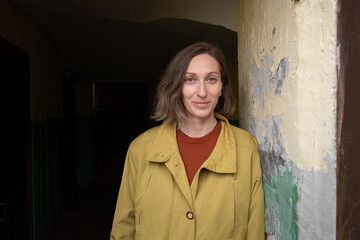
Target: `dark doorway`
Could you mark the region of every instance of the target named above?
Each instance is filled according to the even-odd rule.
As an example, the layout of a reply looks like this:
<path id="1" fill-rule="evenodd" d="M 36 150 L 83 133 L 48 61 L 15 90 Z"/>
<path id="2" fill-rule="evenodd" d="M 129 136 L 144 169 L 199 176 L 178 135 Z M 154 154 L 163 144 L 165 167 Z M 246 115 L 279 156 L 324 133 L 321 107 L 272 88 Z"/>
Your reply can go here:
<path id="1" fill-rule="evenodd" d="M 70 179 L 62 180 L 63 187 L 68 186 L 75 189 L 70 194 L 69 190 L 61 192 L 71 201 L 64 204 L 61 215 L 50 239 L 54 240 L 99 239 L 105 239 L 109 237 L 124 163 L 128 146 L 135 137 L 144 131 L 149 127 L 149 120 L 148 107 L 149 103 L 148 94 L 148 83 L 130 82 L 95 82 L 93 86 L 93 129 L 92 134 L 84 133 L 87 137 L 93 137 L 92 144 L 92 149 L 87 149 L 93 153 L 93 164 L 91 163 L 94 177 L 89 183 L 76 185 L 74 171 L 66 168 L 71 167 L 72 162 L 67 160 L 64 168 L 68 174 L 62 173 L 62 179 L 70 175 Z M 69 112 L 63 114 L 69 116 L 69 122 L 65 123 L 68 130 L 72 128 L 71 98 L 68 98 L 68 104 Z M 67 79 L 69 85 L 64 87 L 68 95 L 72 95 L 72 88 L 71 81 Z M 64 129 L 66 143 L 73 145 L 69 139 L 72 137 Z M 73 149 L 66 146 L 64 154 L 69 152 L 68 156 L 73 156 Z"/>
<path id="2" fill-rule="evenodd" d="M 30 195 L 31 183 L 30 144 L 30 140 L 29 89 L 29 62 L 27 53 L 16 47 L 6 40 L 0 37 L 0 76 L 1 82 L 0 107 L 2 114 L 0 120 L 0 157 L 1 161 L 0 174 L 0 239 L 4 240 L 21 239 L 31 239 L 31 223 L 30 219 L 31 199 Z"/>
<path id="3" fill-rule="evenodd" d="M 148 121 L 149 117 L 148 108 L 148 83 L 99 82 L 95 84 L 95 114 L 96 118 L 95 123 L 95 137 L 94 141 L 95 159 L 95 178 L 120 183 L 120 180 L 128 146 L 133 139 L 148 128 Z"/>

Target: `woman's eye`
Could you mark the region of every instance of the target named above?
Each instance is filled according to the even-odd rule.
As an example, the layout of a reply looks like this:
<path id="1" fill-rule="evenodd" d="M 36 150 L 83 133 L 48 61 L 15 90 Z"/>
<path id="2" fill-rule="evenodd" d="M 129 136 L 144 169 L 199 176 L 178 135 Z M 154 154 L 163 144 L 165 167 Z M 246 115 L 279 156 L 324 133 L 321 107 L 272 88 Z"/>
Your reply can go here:
<path id="1" fill-rule="evenodd" d="M 189 82 L 194 82 L 195 81 L 194 78 L 190 77 L 186 78 L 186 81 Z"/>
<path id="2" fill-rule="evenodd" d="M 207 80 L 211 82 L 216 82 L 217 79 L 212 77 Z"/>

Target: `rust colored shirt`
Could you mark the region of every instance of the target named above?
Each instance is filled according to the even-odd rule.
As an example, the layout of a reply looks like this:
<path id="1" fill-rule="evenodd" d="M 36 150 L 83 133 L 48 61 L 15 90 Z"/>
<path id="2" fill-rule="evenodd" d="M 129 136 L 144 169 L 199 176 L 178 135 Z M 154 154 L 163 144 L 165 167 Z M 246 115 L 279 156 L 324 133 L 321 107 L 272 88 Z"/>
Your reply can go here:
<path id="1" fill-rule="evenodd" d="M 177 142 L 180 154 L 184 163 L 189 183 L 190 186 L 195 175 L 201 166 L 211 154 L 216 144 L 218 138 L 221 131 L 221 122 L 220 120 L 216 127 L 210 132 L 204 136 L 197 138 L 190 137 L 186 135 L 179 129 L 177 129 Z"/>

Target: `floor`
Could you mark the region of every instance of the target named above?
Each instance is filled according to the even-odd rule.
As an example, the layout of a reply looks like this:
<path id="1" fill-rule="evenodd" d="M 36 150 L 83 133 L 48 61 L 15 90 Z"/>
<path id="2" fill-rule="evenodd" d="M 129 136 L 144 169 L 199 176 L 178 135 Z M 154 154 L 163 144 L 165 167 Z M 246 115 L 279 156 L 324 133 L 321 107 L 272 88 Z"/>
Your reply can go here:
<path id="1" fill-rule="evenodd" d="M 117 179 L 111 179 L 102 177 L 97 179 L 93 182 L 85 186 L 78 187 L 77 192 L 70 204 L 66 206 L 59 218 L 50 240 L 98 240 L 109 239 L 111 227 L 121 176 Z"/>

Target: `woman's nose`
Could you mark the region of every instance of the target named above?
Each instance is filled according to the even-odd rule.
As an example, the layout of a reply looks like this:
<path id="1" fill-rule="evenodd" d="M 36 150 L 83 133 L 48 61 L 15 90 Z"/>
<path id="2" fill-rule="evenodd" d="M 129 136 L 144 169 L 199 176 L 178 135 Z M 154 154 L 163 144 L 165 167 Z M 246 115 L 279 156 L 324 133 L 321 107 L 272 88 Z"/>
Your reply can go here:
<path id="1" fill-rule="evenodd" d="M 201 81 L 199 85 L 198 93 L 199 97 L 202 97 L 203 98 L 207 96 L 207 91 L 205 83 L 202 81 Z"/>

